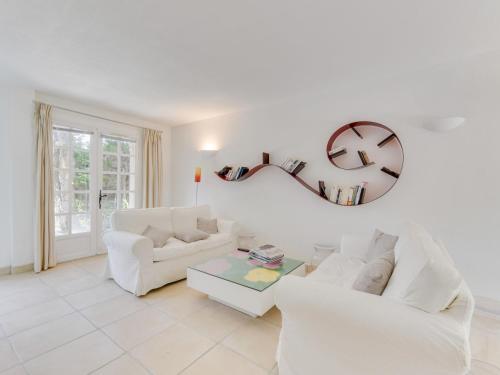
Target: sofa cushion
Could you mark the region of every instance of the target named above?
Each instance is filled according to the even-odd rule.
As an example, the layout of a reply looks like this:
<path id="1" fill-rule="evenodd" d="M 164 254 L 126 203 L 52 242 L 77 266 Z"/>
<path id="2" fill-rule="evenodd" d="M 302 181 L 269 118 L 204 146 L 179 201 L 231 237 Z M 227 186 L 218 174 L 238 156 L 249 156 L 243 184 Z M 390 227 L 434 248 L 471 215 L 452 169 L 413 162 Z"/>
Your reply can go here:
<path id="1" fill-rule="evenodd" d="M 136 209 L 118 210 L 114 212 L 111 217 L 112 225 L 113 230 L 129 232 L 142 235 L 146 228 L 150 225 L 161 230 L 172 231 L 171 208 L 167 207 L 157 207 L 159 208 Z"/>
<path id="2" fill-rule="evenodd" d="M 190 243 L 198 241 L 207 239 L 209 236 L 209 234 L 205 232 L 201 231 L 197 229 L 193 229 L 195 230 L 191 230 L 183 232 L 176 232 L 175 235 L 176 238 L 187 243 Z"/>
<path id="3" fill-rule="evenodd" d="M 163 261 L 169 259 L 190 255 L 201 251 L 208 250 L 231 243 L 232 239 L 229 233 L 218 233 L 209 236 L 207 239 L 189 243 L 184 242 L 173 237 L 169 239 L 164 247 L 153 249 L 153 261 Z"/>
<path id="4" fill-rule="evenodd" d="M 429 312 L 437 312 L 447 307 L 458 294 L 462 279 L 459 273 L 451 262 L 446 250 L 438 246 L 424 228 L 416 224 L 409 224 L 398 242 L 396 246 L 396 265 L 394 271 L 384 292 L 383 296 L 397 299 L 405 303 Z"/>
<path id="5" fill-rule="evenodd" d="M 392 251 L 397 243 L 398 236 L 394 236 L 383 232 L 376 228 L 370 243 L 366 256 L 366 260 L 369 262 L 375 259 L 385 255 L 387 251 Z"/>
<path id="6" fill-rule="evenodd" d="M 197 229 L 207 233 L 210 234 L 216 234 L 218 231 L 218 223 L 217 219 L 210 219 L 198 217 L 197 220 Z"/>
<path id="7" fill-rule="evenodd" d="M 395 257 L 394 256 L 394 250 L 388 250 L 379 257 L 372 260 L 363 266 L 353 284 L 353 289 L 364 292 L 377 295 L 381 295 L 385 288 L 389 280 L 394 268 Z"/>
<path id="8" fill-rule="evenodd" d="M 361 259 L 353 257 L 349 257 L 342 254 L 334 253 L 327 257 L 318 267 L 314 272 L 310 273 L 307 277 L 317 281 L 330 283 L 337 286 L 351 288 L 354 281 L 365 263 Z"/>
<path id="9" fill-rule="evenodd" d="M 178 207 L 172 208 L 172 224 L 174 233 L 181 232 L 188 232 L 197 229 L 197 217 L 210 218 L 210 209 L 208 205 L 202 205 L 204 206 L 192 207 Z"/>
<path id="10" fill-rule="evenodd" d="M 162 230 L 156 227 L 149 225 L 146 229 L 142 234 L 144 236 L 152 240 L 153 242 L 153 246 L 157 248 L 162 247 L 166 244 L 167 240 L 172 236 L 171 232 L 166 230 Z"/>

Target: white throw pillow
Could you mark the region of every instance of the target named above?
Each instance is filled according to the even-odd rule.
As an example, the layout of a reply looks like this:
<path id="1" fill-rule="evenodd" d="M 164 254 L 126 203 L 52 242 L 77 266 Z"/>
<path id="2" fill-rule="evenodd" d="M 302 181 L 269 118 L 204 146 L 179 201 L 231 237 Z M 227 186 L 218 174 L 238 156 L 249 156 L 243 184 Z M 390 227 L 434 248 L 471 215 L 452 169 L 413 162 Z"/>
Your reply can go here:
<path id="1" fill-rule="evenodd" d="M 446 251 L 436 244 L 430 235 L 420 225 L 410 224 L 405 232 L 400 238 L 399 258 L 391 278 L 383 294 L 384 296 L 398 299 L 410 305 L 431 313 L 435 313 L 445 309 L 458 295 L 462 281 L 462 277 L 450 261 Z"/>
<path id="2" fill-rule="evenodd" d="M 162 248 L 167 243 L 168 239 L 172 236 L 171 232 L 164 230 L 148 225 L 147 229 L 141 234 L 144 236 L 152 240 L 154 248 Z"/>
<path id="3" fill-rule="evenodd" d="M 389 251 L 393 251 L 398 239 L 398 236 L 394 236 L 383 232 L 376 228 L 371 240 L 370 245 L 368 251 L 366 255 L 366 260 L 369 262 L 373 260 L 383 256 Z"/>

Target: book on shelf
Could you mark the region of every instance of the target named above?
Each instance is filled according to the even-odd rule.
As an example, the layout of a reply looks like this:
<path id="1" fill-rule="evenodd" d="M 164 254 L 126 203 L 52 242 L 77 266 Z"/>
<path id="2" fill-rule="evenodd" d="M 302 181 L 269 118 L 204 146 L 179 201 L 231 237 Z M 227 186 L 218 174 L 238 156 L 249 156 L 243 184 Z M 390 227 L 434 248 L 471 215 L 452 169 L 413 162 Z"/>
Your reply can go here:
<path id="1" fill-rule="evenodd" d="M 340 196 L 342 191 L 341 187 L 337 186 L 334 186 L 330 189 L 329 200 L 335 203 L 339 203 Z"/>
<path id="2" fill-rule="evenodd" d="M 357 150 L 358 154 L 358 155 L 363 165 L 365 166 L 371 163 L 370 159 L 369 159 L 367 154 L 366 151 Z"/>
<path id="3" fill-rule="evenodd" d="M 328 154 L 331 158 L 334 158 L 347 153 L 347 151 L 346 147 L 342 146 L 338 146 L 329 151 Z"/>
<path id="4" fill-rule="evenodd" d="M 320 180 L 321 181 L 318 181 L 319 192 L 321 197 L 328 199 L 326 192 L 326 186 L 324 181 Z"/>
<path id="5" fill-rule="evenodd" d="M 393 133 L 391 134 L 385 138 L 380 142 L 377 145 L 379 148 L 382 147 L 394 139 L 395 139 L 396 135 Z"/>
<path id="6" fill-rule="evenodd" d="M 394 171 L 393 171 L 386 167 L 382 167 L 381 170 L 382 171 L 395 178 L 399 178 L 400 174 Z"/>
<path id="7" fill-rule="evenodd" d="M 289 158 L 288 158 L 281 164 L 281 168 L 294 175 L 298 173 L 305 167 L 306 163 L 300 160 Z"/>
<path id="8" fill-rule="evenodd" d="M 227 176 L 232 169 L 232 167 L 228 166 L 224 166 L 221 170 L 216 173 L 221 177 L 226 177 L 227 179 Z"/>
<path id="9" fill-rule="evenodd" d="M 306 162 L 300 161 L 300 162 L 290 173 L 295 176 L 296 175 L 306 166 Z"/>
<path id="10" fill-rule="evenodd" d="M 334 203 L 347 206 L 356 205 L 362 204 L 366 188 L 367 183 L 363 181 L 360 185 L 350 186 L 351 187 L 334 186 L 330 189 L 330 193 L 328 199 Z"/>

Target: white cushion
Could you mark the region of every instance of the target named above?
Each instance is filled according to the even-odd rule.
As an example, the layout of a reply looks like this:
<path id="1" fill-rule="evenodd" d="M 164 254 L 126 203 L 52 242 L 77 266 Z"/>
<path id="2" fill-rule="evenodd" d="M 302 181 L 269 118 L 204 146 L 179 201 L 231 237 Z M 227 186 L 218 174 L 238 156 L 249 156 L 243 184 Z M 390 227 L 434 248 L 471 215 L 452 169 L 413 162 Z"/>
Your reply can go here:
<path id="1" fill-rule="evenodd" d="M 137 209 L 118 210 L 113 213 L 111 218 L 113 230 L 129 232 L 137 234 L 142 234 L 149 225 L 165 231 L 172 232 L 171 208 L 167 207 L 158 207 L 160 208 Z"/>
<path id="2" fill-rule="evenodd" d="M 210 250 L 230 243 L 232 239 L 229 233 L 218 233 L 209 236 L 206 240 L 202 240 L 190 243 L 187 243 L 172 237 L 167 242 L 165 246 L 161 248 L 157 248 L 153 249 L 153 261 L 160 261 L 190 255 L 201 251 Z"/>
<path id="3" fill-rule="evenodd" d="M 309 274 L 308 277 L 314 280 L 328 283 L 342 287 L 351 287 L 359 272 L 365 264 L 361 259 L 353 257 L 346 256 L 342 254 L 334 253 L 326 258 L 318 267 L 315 271 Z"/>
<path id="4" fill-rule="evenodd" d="M 208 205 L 202 205 L 204 206 L 192 207 L 178 207 L 172 208 L 172 223 L 174 234 L 178 232 L 191 232 L 197 229 L 197 218 L 200 217 L 206 218 L 210 218 L 210 209 Z"/>
<path id="5" fill-rule="evenodd" d="M 399 256 L 392 276 L 383 294 L 384 296 L 398 299 L 405 303 L 431 313 L 435 313 L 447 308 L 459 292 L 462 282 L 462 278 L 451 262 L 445 249 L 437 245 L 432 238 L 420 225 L 410 224 L 396 246 L 399 252 Z"/>

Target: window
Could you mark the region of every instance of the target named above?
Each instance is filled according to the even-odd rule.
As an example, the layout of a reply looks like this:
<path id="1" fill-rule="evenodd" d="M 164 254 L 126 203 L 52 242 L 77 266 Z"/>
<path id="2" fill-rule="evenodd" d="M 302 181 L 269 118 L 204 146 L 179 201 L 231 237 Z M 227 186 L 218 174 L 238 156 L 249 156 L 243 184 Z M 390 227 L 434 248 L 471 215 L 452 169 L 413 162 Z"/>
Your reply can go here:
<path id="1" fill-rule="evenodd" d="M 102 199 L 101 203 L 102 225 L 103 231 L 109 230 L 111 226 L 110 219 L 111 213 L 116 209 L 131 208 L 135 208 L 135 174 L 136 170 L 135 165 L 136 161 L 135 154 L 135 143 L 134 141 L 106 136 L 101 136 L 102 162 L 102 175 L 101 183 Z"/>
<path id="2" fill-rule="evenodd" d="M 90 156 L 91 134 L 69 129 L 54 128 L 53 133 L 53 152 L 55 203 L 55 226 L 56 236 L 62 236 L 90 232 L 91 228 L 90 201 L 90 166 L 91 160 Z"/>

